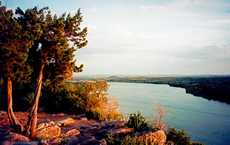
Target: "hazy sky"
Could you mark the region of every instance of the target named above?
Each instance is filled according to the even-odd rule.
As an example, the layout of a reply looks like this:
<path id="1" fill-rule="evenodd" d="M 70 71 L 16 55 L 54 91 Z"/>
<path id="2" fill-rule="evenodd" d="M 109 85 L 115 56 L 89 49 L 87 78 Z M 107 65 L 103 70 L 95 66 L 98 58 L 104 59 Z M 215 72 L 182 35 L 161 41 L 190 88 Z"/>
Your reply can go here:
<path id="1" fill-rule="evenodd" d="M 77 55 L 78 63 L 83 63 L 85 67 L 83 74 L 224 74 L 230 74 L 230 0 L 112 0 L 20 0 L 5 0 L 8 7 L 14 8 L 18 6 L 25 8 L 29 8 L 37 6 L 41 7 L 48 6 L 55 12 L 59 14 L 66 12 L 76 12 L 78 8 L 81 8 L 84 16 L 84 25 L 89 28 L 89 33 L 88 37 L 89 43 L 87 47 L 78 51 Z"/>

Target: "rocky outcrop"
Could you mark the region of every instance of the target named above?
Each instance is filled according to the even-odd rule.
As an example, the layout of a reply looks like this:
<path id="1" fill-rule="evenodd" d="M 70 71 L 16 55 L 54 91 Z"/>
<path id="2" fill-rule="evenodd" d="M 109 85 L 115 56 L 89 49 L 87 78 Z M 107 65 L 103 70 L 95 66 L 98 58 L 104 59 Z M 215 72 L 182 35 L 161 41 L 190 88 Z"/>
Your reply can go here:
<path id="1" fill-rule="evenodd" d="M 65 144 L 72 145 L 107 145 L 106 141 L 104 139 L 100 140 L 97 139 L 93 136 L 82 136 L 77 138 L 72 138 Z"/>
<path id="2" fill-rule="evenodd" d="M 72 125 L 76 123 L 76 122 L 77 121 L 70 117 L 67 118 L 63 120 L 57 122 L 51 121 L 47 123 L 42 123 L 38 125 L 37 129 L 36 138 L 44 140 L 48 140 L 56 138 L 59 138 L 61 135 L 61 127 L 71 126 Z M 63 134 L 62 137 L 69 138 L 67 137 L 72 137 L 76 136 L 80 134 L 80 131 L 76 129 L 70 129 L 70 130 Z"/>
<path id="3" fill-rule="evenodd" d="M 101 125 L 100 130 L 97 131 L 95 135 L 96 137 L 96 138 L 100 139 L 104 138 L 107 134 L 114 135 L 119 135 L 119 134 L 123 135 L 127 135 L 127 134 L 132 132 L 134 130 L 131 128 L 127 128 L 125 127 L 125 123 L 122 121 L 113 121 L 109 122 L 103 122 Z"/>
<path id="4" fill-rule="evenodd" d="M 138 136 L 138 137 L 137 139 L 142 142 L 144 142 L 148 144 L 152 144 L 153 143 L 159 145 L 165 145 L 166 141 L 166 135 L 164 131 L 162 130 L 157 130 L 159 131 L 146 133 L 145 134 Z"/>
<path id="5" fill-rule="evenodd" d="M 6 112 L 2 118 L 4 119 L 1 123 L 0 119 L 0 144 L 5 144 L 9 145 L 18 144 L 25 144 L 29 145 L 48 144 L 52 145 L 62 143 L 72 145 L 106 145 L 105 139 L 108 134 L 114 136 L 119 136 L 134 135 L 134 133 L 139 141 L 149 142 L 161 145 L 165 144 L 166 140 L 166 136 L 164 131 L 160 130 L 155 132 L 151 132 L 139 134 L 136 134 L 132 128 L 127 128 L 124 121 L 105 121 L 89 120 L 83 116 L 77 117 L 79 116 L 68 115 L 64 114 L 39 114 L 39 122 L 45 122 L 38 125 L 36 138 L 37 136 L 38 140 L 31 141 L 26 137 L 22 135 L 10 132 L 9 122 L 6 122 L 6 126 L 3 122 L 8 121 L 7 117 Z M 28 116 L 26 115 L 21 115 L 21 117 Z M 46 120 L 54 120 L 48 122 Z"/>
<path id="6" fill-rule="evenodd" d="M 6 135 L 4 135 L 4 137 L 0 139 L 0 144 L 3 145 L 16 145 L 20 144 L 21 145 L 37 145 L 40 143 L 36 141 L 29 141 L 31 140 L 27 137 L 17 133 L 10 132 Z M 0 135 L 1 137 L 1 133 Z"/>
<path id="7" fill-rule="evenodd" d="M 72 129 L 68 131 L 62 136 L 66 138 L 67 137 L 72 137 L 80 135 L 80 131 L 76 129 Z"/>
<path id="8" fill-rule="evenodd" d="M 120 128 L 112 130 L 110 134 L 112 135 L 116 135 L 114 136 L 119 135 L 126 135 L 134 132 L 134 129 L 132 128 Z"/>
<path id="9" fill-rule="evenodd" d="M 48 122 L 50 123 L 43 123 L 39 125 L 38 124 L 38 128 L 36 134 L 36 138 L 44 140 L 47 140 L 60 137 L 61 135 L 61 128 L 58 126 L 53 122 Z"/>
<path id="10" fill-rule="evenodd" d="M 22 141 L 18 142 L 20 141 L 4 141 L 4 143 L 3 141 L 1 145 L 42 145 L 40 144 L 44 145 L 43 144 L 37 141 L 24 142 Z"/>
<path id="11" fill-rule="evenodd" d="M 72 125 L 76 123 L 76 120 L 70 117 L 68 118 L 67 118 L 63 120 L 57 122 L 58 125 L 64 126 L 68 126 Z"/>
<path id="12" fill-rule="evenodd" d="M 15 142 L 27 142 L 31 140 L 27 137 L 20 134 L 15 133 L 11 132 L 10 132 L 8 136 L 6 137 L 8 141 Z"/>

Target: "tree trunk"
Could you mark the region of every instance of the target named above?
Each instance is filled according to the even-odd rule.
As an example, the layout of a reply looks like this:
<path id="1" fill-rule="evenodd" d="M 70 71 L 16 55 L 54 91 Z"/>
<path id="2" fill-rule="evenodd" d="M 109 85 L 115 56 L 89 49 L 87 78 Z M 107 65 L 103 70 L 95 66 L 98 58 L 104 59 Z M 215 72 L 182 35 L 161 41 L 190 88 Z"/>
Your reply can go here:
<path id="1" fill-rule="evenodd" d="M 7 86 L 7 112 L 9 120 L 11 125 L 16 131 L 21 132 L 23 131 L 23 127 L 17 119 L 14 114 L 13 110 L 13 106 L 12 91 L 12 81 L 10 77 L 7 77 L 7 82 L 6 80 Z"/>
<path id="2" fill-rule="evenodd" d="M 32 138 L 34 137 L 36 133 L 37 121 L 37 114 L 39 102 L 40 97 L 41 93 L 42 84 L 43 74 L 44 64 L 42 64 L 40 69 L 36 84 L 36 87 L 34 97 L 33 105 L 31 110 L 29 114 L 28 121 L 26 127 L 26 135 L 30 136 Z"/>
<path id="3" fill-rule="evenodd" d="M 0 80 L 0 86 L 1 84 L 0 91 L 0 110 L 6 110 L 6 107 L 5 107 L 7 103 L 6 102 L 6 97 L 5 96 L 7 95 L 4 94 L 5 90 L 4 88 L 5 88 L 3 79 L 1 77 Z"/>

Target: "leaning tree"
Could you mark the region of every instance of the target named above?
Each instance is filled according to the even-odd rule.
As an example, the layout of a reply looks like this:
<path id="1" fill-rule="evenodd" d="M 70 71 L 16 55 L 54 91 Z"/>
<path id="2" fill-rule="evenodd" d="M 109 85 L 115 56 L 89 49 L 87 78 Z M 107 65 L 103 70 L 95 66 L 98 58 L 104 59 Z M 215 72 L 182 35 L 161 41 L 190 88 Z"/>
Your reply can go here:
<path id="1" fill-rule="evenodd" d="M 34 71 L 35 81 L 36 79 L 35 87 L 34 98 L 32 106 L 26 127 L 26 134 L 30 136 L 30 137 L 34 137 L 36 133 L 37 121 L 37 114 L 39 102 L 41 94 L 42 87 L 44 83 L 49 84 L 49 86 L 54 86 L 59 83 L 66 79 L 70 79 L 74 71 L 79 71 L 82 69 L 82 65 L 79 67 L 75 66 L 75 51 L 83 47 L 87 44 L 86 35 L 87 37 L 87 29 L 85 28 L 81 29 L 80 25 L 82 21 L 80 10 L 74 15 L 67 15 L 63 14 L 62 16 L 58 17 L 56 15 L 52 15 L 48 8 L 39 9 L 35 7 L 35 8 L 24 11 L 18 8 L 16 12 L 19 21 L 30 34 L 31 38 L 33 41 L 33 45 L 29 53 L 29 62 Z"/>
<path id="2" fill-rule="evenodd" d="M 26 32 L 22 29 L 22 27 L 14 16 L 14 14 L 12 10 L 7 10 L 6 7 L 0 7 L 0 66 L 1 76 L 3 79 L 3 85 L 5 85 L 7 98 L 7 112 L 9 119 L 10 123 L 13 127 L 15 129 L 18 131 L 22 131 L 23 127 L 17 119 L 14 114 L 13 109 L 12 88 L 12 81 L 19 79 L 14 76 L 22 76 L 20 75 L 16 75 L 16 73 L 23 72 L 23 68 L 26 68 L 26 62 L 28 54 L 29 48 L 30 48 L 32 43 L 31 42 L 27 36 Z"/>

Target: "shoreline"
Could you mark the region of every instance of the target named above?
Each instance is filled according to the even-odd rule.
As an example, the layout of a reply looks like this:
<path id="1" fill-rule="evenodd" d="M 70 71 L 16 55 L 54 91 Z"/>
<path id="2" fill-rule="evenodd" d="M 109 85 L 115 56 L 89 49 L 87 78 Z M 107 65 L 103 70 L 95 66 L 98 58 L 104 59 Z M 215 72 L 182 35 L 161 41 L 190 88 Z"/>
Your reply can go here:
<path id="1" fill-rule="evenodd" d="M 166 83 L 162 83 L 148 82 L 143 82 L 145 81 L 141 82 L 126 81 L 109 81 L 107 82 L 112 82 L 127 83 L 135 83 L 150 84 L 164 85 L 168 85 L 170 87 L 180 88 L 185 89 L 186 94 L 190 94 L 196 97 L 200 97 L 206 99 L 210 101 L 215 101 L 229 105 L 230 105 L 230 102 L 228 102 L 222 101 L 216 98 L 209 98 L 209 96 L 202 96 L 201 94 L 197 94 L 192 92 L 188 92 L 188 91 L 185 87 L 179 86 L 174 85 Z"/>
<path id="2" fill-rule="evenodd" d="M 135 78 L 129 77 L 103 78 L 109 82 L 118 82 L 135 83 L 156 84 L 163 84 L 168 85 L 171 87 L 183 88 L 187 94 L 190 94 L 195 96 L 204 98 L 208 100 L 216 101 L 230 105 L 230 92 L 228 91 L 230 88 L 230 77 L 228 76 L 225 76 L 221 77 L 197 77 L 169 77 L 149 78 L 151 77 Z"/>

